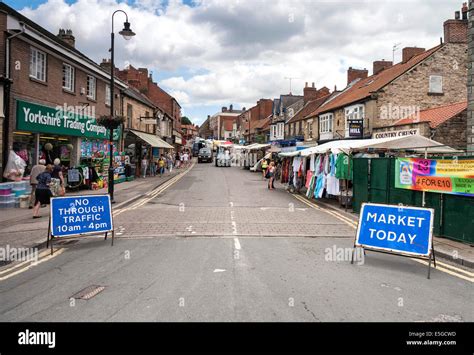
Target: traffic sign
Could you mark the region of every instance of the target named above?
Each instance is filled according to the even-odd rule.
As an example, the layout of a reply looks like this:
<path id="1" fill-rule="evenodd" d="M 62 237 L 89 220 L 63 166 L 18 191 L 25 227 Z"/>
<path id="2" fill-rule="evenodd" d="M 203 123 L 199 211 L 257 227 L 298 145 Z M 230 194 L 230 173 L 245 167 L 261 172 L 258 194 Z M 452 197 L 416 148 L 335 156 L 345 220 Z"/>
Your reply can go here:
<path id="1" fill-rule="evenodd" d="M 412 255 L 428 257 L 431 251 L 434 209 L 406 206 L 387 205 L 366 203 L 362 205 L 356 239 L 356 246 L 360 246 L 387 251 Z"/>

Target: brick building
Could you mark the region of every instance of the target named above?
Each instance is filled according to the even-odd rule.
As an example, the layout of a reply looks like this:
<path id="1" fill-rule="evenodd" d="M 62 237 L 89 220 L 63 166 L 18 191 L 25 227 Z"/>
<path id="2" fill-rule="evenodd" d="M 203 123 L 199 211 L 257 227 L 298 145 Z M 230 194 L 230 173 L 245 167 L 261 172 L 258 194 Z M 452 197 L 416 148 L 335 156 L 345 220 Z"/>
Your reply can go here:
<path id="1" fill-rule="evenodd" d="M 87 158 L 88 146 L 93 145 L 107 154 L 109 133 L 105 128 L 97 125 L 95 118 L 110 114 L 110 74 L 75 48 L 75 40 L 71 30 L 60 30 L 57 36 L 51 33 L 3 3 L 0 3 L 0 68 L 1 82 L 7 83 L 4 87 L 3 106 L 1 112 L 5 112 L 5 116 L 0 118 L 2 157 L 0 162 L 2 174 L 6 164 L 9 151 L 13 150 L 27 162 L 27 172 L 41 157 L 50 162 L 59 157 L 64 165 L 71 166 L 80 163 L 81 158 Z M 126 88 L 126 84 L 117 79 L 114 89 L 114 96 L 120 98 L 120 91 Z M 114 100 L 116 115 L 121 115 L 120 99 Z"/>
<path id="2" fill-rule="evenodd" d="M 303 99 L 303 96 L 299 95 L 292 95 L 291 93 L 287 95 L 280 95 L 280 97 L 273 100 L 272 117 L 270 127 L 270 141 L 274 141 L 283 140 L 285 137 L 285 123 L 294 115 L 295 111 L 294 107 L 289 111 L 289 107 L 294 104 Z"/>
<path id="3" fill-rule="evenodd" d="M 349 121 L 354 120 L 363 120 L 364 136 L 369 138 L 375 128 L 390 126 L 400 119 L 430 108 L 446 105 L 466 100 L 467 56 L 467 37 L 462 38 L 463 28 L 467 28 L 467 8 L 463 7 L 463 20 L 457 12 L 455 20 L 448 20 L 444 22 L 444 42 L 428 50 L 415 47 L 407 47 L 403 49 L 402 61 L 394 65 L 382 60 L 374 62 L 374 74 L 366 78 L 366 71 L 359 71 L 354 74 L 353 69 L 349 67 L 348 76 L 349 84 L 345 89 L 325 102 L 316 112 L 319 121 L 320 133 L 320 141 L 349 138 Z"/>
<path id="4" fill-rule="evenodd" d="M 213 138 L 219 140 L 229 139 L 233 139 L 237 137 L 237 119 L 239 115 L 244 111 L 235 109 L 234 109 L 232 103 L 228 108 L 224 106 L 221 111 L 209 117 L 209 126 L 212 133 Z"/>
<path id="5" fill-rule="evenodd" d="M 162 110 L 164 114 L 159 126 L 162 139 L 180 149 L 182 144 L 181 129 L 181 107 L 175 98 L 170 95 L 156 84 L 152 79 L 152 75 L 148 73 L 148 69 L 144 68 L 135 68 L 130 65 L 128 67 L 122 70 L 117 70 L 117 76 L 121 79 L 137 89 L 152 101 L 154 105 Z"/>
<path id="6" fill-rule="evenodd" d="M 262 99 L 258 100 L 256 105 L 244 111 L 238 118 L 238 132 L 240 132 L 239 138 L 243 138 L 247 142 L 251 143 L 268 141 L 269 137 L 265 134 L 263 132 L 264 127 L 269 125 L 271 118 L 273 105 L 273 101 L 270 99 Z"/>

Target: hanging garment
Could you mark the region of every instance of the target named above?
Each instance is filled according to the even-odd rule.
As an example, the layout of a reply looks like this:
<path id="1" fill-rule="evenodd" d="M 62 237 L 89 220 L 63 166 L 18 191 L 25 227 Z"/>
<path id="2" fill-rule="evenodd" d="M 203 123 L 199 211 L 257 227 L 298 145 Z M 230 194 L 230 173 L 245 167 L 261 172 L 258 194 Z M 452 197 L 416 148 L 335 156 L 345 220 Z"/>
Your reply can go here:
<path id="1" fill-rule="evenodd" d="M 339 179 L 332 175 L 328 175 L 327 178 L 327 185 L 326 189 L 328 194 L 336 196 L 340 194 L 340 186 Z"/>
<path id="2" fill-rule="evenodd" d="M 352 157 L 347 155 L 343 153 L 342 153 L 338 155 L 336 162 L 336 177 L 339 179 L 347 179 L 352 180 Z"/>
<path id="3" fill-rule="evenodd" d="M 313 174 L 310 181 L 308 189 L 306 195 L 308 198 L 312 198 L 314 194 L 314 192 L 316 181 L 317 176 Z"/>
<path id="4" fill-rule="evenodd" d="M 310 184 L 312 176 L 313 176 L 313 172 L 310 170 L 308 170 L 306 176 L 306 182 L 305 186 L 308 190 L 310 185 Z"/>
<path id="5" fill-rule="evenodd" d="M 327 175 L 330 173 L 330 156 L 331 155 L 327 154 L 323 157 L 325 157 L 324 164 L 324 174 Z"/>
<path id="6" fill-rule="evenodd" d="M 314 172 L 315 170 L 315 156 L 314 154 L 310 156 L 310 170 Z"/>
<path id="7" fill-rule="evenodd" d="M 330 175 L 335 176 L 336 172 L 336 165 L 337 155 L 335 154 L 331 154 L 330 157 Z"/>
<path id="8" fill-rule="evenodd" d="M 317 178 L 316 185 L 314 193 L 314 197 L 317 198 L 322 198 L 325 184 L 326 178 L 324 174 L 320 174 Z"/>
<path id="9" fill-rule="evenodd" d="M 322 156 L 318 155 L 315 160 L 315 175 L 319 175 L 320 173 L 320 161 L 321 157 Z"/>

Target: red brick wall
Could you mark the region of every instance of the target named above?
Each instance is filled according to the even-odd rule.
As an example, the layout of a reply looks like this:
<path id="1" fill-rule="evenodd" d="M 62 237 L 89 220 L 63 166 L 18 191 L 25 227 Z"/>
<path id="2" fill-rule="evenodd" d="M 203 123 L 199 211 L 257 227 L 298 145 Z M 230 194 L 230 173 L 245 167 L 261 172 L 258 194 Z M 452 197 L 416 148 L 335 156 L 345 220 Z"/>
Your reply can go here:
<path id="1" fill-rule="evenodd" d="M 402 62 L 406 62 L 414 56 L 415 56 L 424 52 L 425 50 L 425 48 L 412 47 L 404 47 L 402 51 Z"/>
<path id="2" fill-rule="evenodd" d="M 450 43 L 467 43 L 468 33 L 468 20 L 458 20 L 452 19 L 444 22 L 444 41 Z"/>
<path id="3" fill-rule="evenodd" d="M 368 74 L 368 71 L 365 69 L 355 69 L 351 67 L 350 67 L 347 72 L 347 85 L 358 78 L 363 79 L 367 78 Z"/>

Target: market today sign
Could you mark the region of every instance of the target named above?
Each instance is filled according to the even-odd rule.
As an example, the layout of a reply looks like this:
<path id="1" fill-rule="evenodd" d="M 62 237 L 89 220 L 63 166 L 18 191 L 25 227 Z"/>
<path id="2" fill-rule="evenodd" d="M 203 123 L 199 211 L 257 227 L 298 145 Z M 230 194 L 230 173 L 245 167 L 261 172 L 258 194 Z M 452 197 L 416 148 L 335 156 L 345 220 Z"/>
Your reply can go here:
<path id="1" fill-rule="evenodd" d="M 109 130 L 104 127 L 97 124 L 95 118 L 80 114 L 73 109 L 68 109 L 68 106 L 58 106 L 54 108 L 31 103 L 20 100 L 17 100 L 17 113 L 16 118 L 18 130 L 40 133 L 56 134 L 66 136 L 74 136 L 91 138 L 96 139 L 109 139 Z M 114 130 L 114 141 L 120 138 L 120 129 Z"/>

